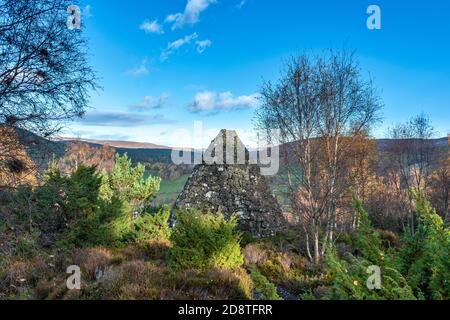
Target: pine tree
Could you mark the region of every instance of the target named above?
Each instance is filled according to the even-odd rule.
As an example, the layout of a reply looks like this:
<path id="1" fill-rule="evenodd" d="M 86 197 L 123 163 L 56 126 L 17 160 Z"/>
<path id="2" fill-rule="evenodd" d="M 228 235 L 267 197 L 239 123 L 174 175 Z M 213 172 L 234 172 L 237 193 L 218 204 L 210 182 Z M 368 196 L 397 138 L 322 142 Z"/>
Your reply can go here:
<path id="1" fill-rule="evenodd" d="M 443 223 L 442 219 L 431 206 L 424 194 L 418 191 L 412 191 L 416 206 L 416 212 L 418 215 L 418 225 L 416 231 L 413 235 L 406 233 L 404 238 L 405 246 L 401 249 L 399 262 L 400 270 L 406 275 L 408 282 L 417 294 L 425 299 L 446 300 L 450 299 L 450 229 Z"/>
<path id="2" fill-rule="evenodd" d="M 359 199 L 355 199 L 354 204 L 354 209 L 358 218 L 358 228 L 354 236 L 355 249 L 359 252 L 357 256 L 350 255 L 344 258 L 339 258 L 335 250 L 329 250 L 326 261 L 329 269 L 329 274 L 332 281 L 332 285 L 327 295 L 328 299 L 357 300 L 414 300 L 416 299 L 406 280 L 399 271 L 395 268 L 395 264 L 392 256 L 384 252 L 382 248 L 378 233 L 372 227 L 367 213 L 364 209 L 362 203 Z M 378 288 L 369 287 L 368 282 L 369 280 L 371 267 L 379 268 L 381 279 L 381 286 Z"/>
<path id="3" fill-rule="evenodd" d="M 126 154 L 122 156 L 118 155 L 116 157 L 116 162 L 111 175 L 111 187 L 115 194 L 119 195 L 119 199 L 129 208 L 132 213 L 133 218 L 135 218 L 142 214 L 155 198 L 158 191 L 159 191 L 161 179 L 157 177 L 150 176 L 145 179 L 145 168 L 141 163 L 134 167 L 132 165 L 131 158 L 130 160 Z"/>

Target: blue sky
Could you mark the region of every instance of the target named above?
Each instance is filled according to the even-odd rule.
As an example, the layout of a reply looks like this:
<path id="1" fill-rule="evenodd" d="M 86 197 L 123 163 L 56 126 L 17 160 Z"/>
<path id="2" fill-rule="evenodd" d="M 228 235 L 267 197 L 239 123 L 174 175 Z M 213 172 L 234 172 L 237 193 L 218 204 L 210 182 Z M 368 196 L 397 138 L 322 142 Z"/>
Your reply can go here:
<path id="1" fill-rule="evenodd" d="M 254 111 L 257 106 L 256 96 L 263 79 L 276 81 L 284 58 L 292 54 L 306 52 L 319 52 L 328 48 L 348 47 L 356 50 L 365 76 L 371 75 L 385 104 L 382 114 L 384 121 L 372 133 L 377 137 L 384 137 L 389 126 L 423 112 L 429 115 L 437 131 L 436 136 L 445 136 L 450 130 L 450 2 L 441 0 L 416 1 L 396 0 L 318 0 L 312 1 L 290 0 L 170 0 L 125 1 L 89 0 L 84 2 L 82 19 L 83 29 L 90 41 L 90 59 L 101 80 L 104 90 L 92 96 L 92 106 L 85 119 L 71 125 L 64 135 L 86 138 L 142 141 L 174 146 L 202 146 L 215 135 L 220 128 L 236 129 L 246 144 L 252 144 Z M 369 30 L 366 25 L 367 9 L 373 3 L 381 8 L 381 30 Z M 183 129 L 193 132 L 194 121 L 202 121 L 205 134 L 205 141 L 192 141 Z"/>

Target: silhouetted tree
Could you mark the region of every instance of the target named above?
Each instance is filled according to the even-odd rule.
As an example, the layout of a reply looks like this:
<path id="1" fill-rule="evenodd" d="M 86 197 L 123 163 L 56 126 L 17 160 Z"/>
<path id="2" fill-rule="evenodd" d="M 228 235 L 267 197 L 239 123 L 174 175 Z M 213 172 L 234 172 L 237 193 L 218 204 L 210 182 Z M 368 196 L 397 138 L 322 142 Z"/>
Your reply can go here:
<path id="1" fill-rule="evenodd" d="M 87 43 L 80 30 L 71 30 L 67 27 L 68 7 L 77 2 L 64 0 L 0 0 L 0 123 L 6 124 L 12 127 L 20 127 L 47 136 L 58 131 L 63 126 L 63 121 L 82 116 L 88 104 L 90 89 L 97 90 L 96 77 L 87 60 Z"/>
<path id="2" fill-rule="evenodd" d="M 98 88 L 95 75 L 87 60 L 87 43 L 80 30 L 69 30 L 67 25 L 68 15 L 68 7 L 77 2 L 62 0 L 0 0 L 0 125 L 3 129 L 0 138 L 0 149 L 3 154 L 3 160 L 10 164 L 17 164 L 21 161 L 19 155 L 23 145 L 11 151 L 11 146 L 17 143 L 14 132 L 16 128 L 21 128 L 47 137 L 59 131 L 67 120 L 82 116 L 88 104 L 90 91 Z M 8 165 L 0 165 L 0 171 L 7 175 Z M 3 152 L 8 149 L 8 154 Z"/>

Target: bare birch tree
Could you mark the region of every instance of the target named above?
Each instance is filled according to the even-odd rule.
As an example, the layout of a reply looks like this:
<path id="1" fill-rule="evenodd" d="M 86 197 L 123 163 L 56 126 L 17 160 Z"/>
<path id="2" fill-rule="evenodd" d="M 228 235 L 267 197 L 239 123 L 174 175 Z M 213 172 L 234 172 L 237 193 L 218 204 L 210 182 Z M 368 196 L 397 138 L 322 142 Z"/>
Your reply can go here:
<path id="1" fill-rule="evenodd" d="M 382 106 L 371 81 L 365 81 L 361 75 L 361 71 L 353 53 L 345 51 L 337 52 L 331 51 L 321 56 L 298 55 L 287 60 L 280 80 L 275 84 L 268 82 L 264 83 L 261 90 L 262 104 L 257 113 L 257 127 L 268 132 L 276 129 L 280 130 L 282 142 L 288 145 L 289 153 L 287 167 L 296 169 L 296 183 L 292 183 L 292 206 L 299 218 L 306 240 L 306 252 L 311 261 L 319 264 L 333 239 L 337 225 L 338 203 L 350 184 L 348 172 L 348 139 L 359 136 L 364 132 L 369 132 L 371 126 L 377 119 L 377 112 Z"/>
<path id="2" fill-rule="evenodd" d="M 431 139 L 434 134 L 434 129 L 429 118 L 423 113 L 402 124 L 398 124 L 389 130 L 391 139 L 388 143 L 387 150 L 393 164 L 393 169 L 398 173 L 400 180 L 399 192 L 406 192 L 408 196 L 411 208 L 413 201 L 412 196 L 409 191 L 415 189 L 426 192 L 429 186 L 429 178 L 432 172 L 434 158 L 436 149 L 434 143 Z M 408 226 L 412 234 L 414 234 L 415 226 L 415 214 L 413 210 L 409 210 L 408 214 L 409 216 Z"/>
<path id="3" fill-rule="evenodd" d="M 66 9 L 75 1 L 61 0 L 0 0 L 0 123 L 22 128 L 46 136 L 59 130 L 64 120 L 82 116 L 88 104 L 90 91 L 97 88 L 95 75 L 88 63 L 87 54 L 87 43 L 81 30 L 68 30 L 67 21 L 69 14 Z"/>

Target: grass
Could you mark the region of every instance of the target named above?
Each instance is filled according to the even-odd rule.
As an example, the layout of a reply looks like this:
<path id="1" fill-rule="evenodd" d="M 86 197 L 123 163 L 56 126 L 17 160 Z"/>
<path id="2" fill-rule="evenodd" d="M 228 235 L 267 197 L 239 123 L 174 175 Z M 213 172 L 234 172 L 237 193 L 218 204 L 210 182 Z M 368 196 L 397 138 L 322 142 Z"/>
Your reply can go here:
<path id="1" fill-rule="evenodd" d="M 155 201 L 155 205 L 173 205 L 176 200 L 178 196 L 182 191 L 190 175 L 186 174 L 173 181 L 167 180 L 162 180 L 159 193 Z"/>
<path id="2" fill-rule="evenodd" d="M 193 300 L 248 300 L 252 298 L 252 280 L 244 268 L 238 268 L 234 270 L 214 269 L 203 271 L 192 269 L 187 269 L 176 271 L 170 269 L 165 262 L 170 245 L 168 241 L 147 243 L 143 246 L 134 244 L 124 248 L 95 248 L 77 249 L 71 252 L 55 251 L 53 255 L 45 255 L 40 251 L 34 258 L 26 259 L 12 260 L 0 270 L 0 299 L 77 300 Z M 81 269 L 81 290 L 68 290 L 66 284 L 67 276 L 66 269 L 68 265 L 78 265 Z"/>

